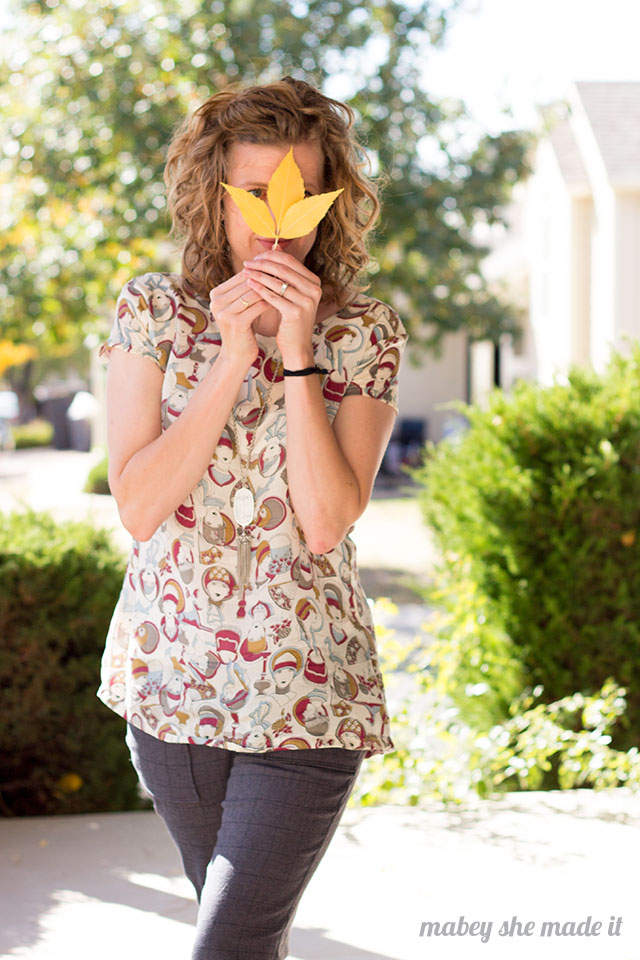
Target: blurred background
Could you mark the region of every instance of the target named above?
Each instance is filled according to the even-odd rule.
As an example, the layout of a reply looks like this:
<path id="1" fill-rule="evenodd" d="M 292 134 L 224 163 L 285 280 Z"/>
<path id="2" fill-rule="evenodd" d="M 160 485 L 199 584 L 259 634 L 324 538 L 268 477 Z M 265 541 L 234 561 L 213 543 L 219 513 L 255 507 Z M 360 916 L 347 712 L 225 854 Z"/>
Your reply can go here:
<path id="1" fill-rule="evenodd" d="M 451 3 L 319 0 L 152 3 L 2 2 L 0 81 L 0 444 L 6 449 L 37 444 L 62 449 L 105 451 L 104 369 L 95 362 L 97 345 L 108 333 L 117 292 L 135 273 L 179 269 L 179 254 L 169 241 L 162 172 L 170 132 L 182 115 L 231 80 L 263 81 L 287 74 L 305 77 L 354 107 L 373 169 L 390 175 L 374 251 L 371 292 L 395 306 L 411 333 L 411 348 L 402 373 L 400 416 L 382 475 L 395 476 L 428 438 L 436 441 L 465 427 L 447 400 L 480 401 L 496 384 L 508 390 L 519 377 L 547 383 L 573 361 L 603 365 L 610 347 L 637 333 L 640 294 L 635 278 L 640 232 L 640 143 L 640 70 L 636 47 L 640 13 L 632 2 L 612 0 L 606 10 L 595 0 L 455 0 Z"/>

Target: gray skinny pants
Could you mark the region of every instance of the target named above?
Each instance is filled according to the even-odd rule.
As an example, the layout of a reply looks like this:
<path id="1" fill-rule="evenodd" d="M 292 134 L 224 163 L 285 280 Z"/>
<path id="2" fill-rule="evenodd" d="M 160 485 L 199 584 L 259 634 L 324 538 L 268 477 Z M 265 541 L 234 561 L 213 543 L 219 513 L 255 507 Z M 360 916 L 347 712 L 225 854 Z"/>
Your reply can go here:
<path id="1" fill-rule="evenodd" d="M 332 839 L 360 771 L 365 751 L 334 748 L 278 750 L 261 753 L 235 752 L 224 748 L 162 741 L 127 723 L 126 741 L 135 770 L 178 849 L 186 875 L 195 888 L 199 908 L 192 960 L 285 960 L 288 954 L 289 934 L 300 899 Z"/>

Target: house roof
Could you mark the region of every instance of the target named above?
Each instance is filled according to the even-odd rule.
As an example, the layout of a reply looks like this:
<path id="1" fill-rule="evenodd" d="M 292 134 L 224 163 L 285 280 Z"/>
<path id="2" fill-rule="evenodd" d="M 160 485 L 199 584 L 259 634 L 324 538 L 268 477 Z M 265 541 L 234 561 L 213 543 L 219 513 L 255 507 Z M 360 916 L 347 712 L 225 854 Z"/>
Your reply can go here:
<path id="1" fill-rule="evenodd" d="M 575 85 L 600 151 L 609 179 L 613 184 L 640 183 L 640 82 L 594 82 L 578 81 Z"/>
<path id="2" fill-rule="evenodd" d="M 591 189 L 588 175 L 568 116 L 560 116 L 553 107 L 541 107 L 540 111 L 549 126 L 548 136 L 555 154 L 561 174 L 571 192 L 584 192 L 589 193 Z"/>
<path id="3" fill-rule="evenodd" d="M 615 186 L 640 185 L 640 82 L 593 82 L 579 81 L 574 84 L 595 139 L 610 181 Z"/>
<path id="4" fill-rule="evenodd" d="M 612 187 L 640 189 L 640 82 L 594 81 L 575 81 L 573 85 L 575 105 L 586 120 Z M 539 106 L 539 111 L 547 123 L 548 135 L 562 175 L 572 193 L 589 193 L 591 189 L 589 175 L 583 159 L 583 151 L 576 136 L 571 107 L 565 112 L 556 105 Z"/>

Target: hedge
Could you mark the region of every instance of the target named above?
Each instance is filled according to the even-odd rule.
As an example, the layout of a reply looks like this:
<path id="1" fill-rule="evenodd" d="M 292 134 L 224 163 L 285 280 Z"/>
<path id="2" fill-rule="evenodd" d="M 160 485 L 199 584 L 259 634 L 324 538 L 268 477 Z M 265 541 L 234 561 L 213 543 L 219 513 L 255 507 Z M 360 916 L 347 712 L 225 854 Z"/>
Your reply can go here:
<path id="1" fill-rule="evenodd" d="M 55 523 L 49 514 L 30 511 L 0 515 L 0 612 L 2 709 L 0 719 L 0 811 L 4 816 L 79 813 L 147 808 L 149 802 L 142 799 L 124 739 L 125 722 L 96 699 L 100 662 L 108 627 L 124 576 L 125 561 L 106 533 L 84 522 Z"/>
<path id="2" fill-rule="evenodd" d="M 612 745 L 624 751 L 640 740 L 640 687 L 636 682 L 640 656 L 640 343 L 633 343 L 627 355 L 615 352 L 601 375 L 587 368 L 572 367 L 565 381 L 546 387 L 518 380 L 510 396 L 496 387 L 483 405 L 454 404 L 467 418 L 470 428 L 456 439 L 426 444 L 424 464 L 412 473 L 422 486 L 418 496 L 424 518 L 442 551 L 450 583 L 455 584 L 463 567 L 477 590 L 488 599 L 487 622 L 477 628 L 508 638 L 509 651 L 522 666 L 522 682 L 532 687 L 542 684 L 547 704 L 577 692 L 588 696 L 610 678 L 627 690 L 628 708 L 613 734 Z"/>

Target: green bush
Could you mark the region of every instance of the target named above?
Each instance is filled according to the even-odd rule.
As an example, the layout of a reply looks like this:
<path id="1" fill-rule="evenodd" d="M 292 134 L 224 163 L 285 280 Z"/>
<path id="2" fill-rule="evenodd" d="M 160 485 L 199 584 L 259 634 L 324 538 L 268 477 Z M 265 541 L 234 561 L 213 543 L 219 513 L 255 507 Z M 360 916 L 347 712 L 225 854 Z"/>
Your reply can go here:
<path id="1" fill-rule="evenodd" d="M 106 454 L 90 471 L 84 488 L 84 492 L 103 494 L 109 494 L 111 493 L 108 481 L 108 457 Z"/>
<path id="2" fill-rule="evenodd" d="M 39 446 L 50 446 L 53 442 L 54 428 L 52 423 L 42 418 L 36 418 L 24 424 L 17 424 L 11 427 L 15 448 L 25 448 Z"/>
<path id="3" fill-rule="evenodd" d="M 590 787 L 597 790 L 620 786 L 640 789 L 640 754 L 635 746 L 624 752 L 611 747 L 614 726 L 625 713 L 626 691 L 608 677 L 600 689 L 590 696 L 575 694 L 551 703 L 534 703 L 544 692 L 541 685 L 519 691 L 495 724 L 490 721 L 491 708 L 498 706 L 498 697 L 488 697 L 483 684 L 474 682 L 473 671 L 467 672 L 466 705 L 449 695 L 464 692 L 464 682 L 456 675 L 465 669 L 464 659 L 470 649 L 467 622 L 434 610 L 409 649 L 384 623 L 384 613 L 394 605 L 380 598 L 373 606 L 380 663 L 385 679 L 395 752 L 372 757 L 361 774 L 350 801 L 352 805 L 371 805 L 388 802 L 415 805 L 427 799 L 458 805 L 474 794 L 485 797 L 513 791 Z M 461 605 L 470 601 L 475 616 L 479 618 L 482 599 L 477 592 L 465 589 L 459 595 Z M 480 657 L 479 670 L 492 658 Z M 508 674 L 512 670 L 508 660 L 504 661 Z M 475 702 L 485 700 L 483 708 Z"/>
<path id="4" fill-rule="evenodd" d="M 0 635 L 2 639 L 0 682 L 3 691 L 0 724 L 0 812 L 6 816 L 79 813 L 136 809 L 149 805 L 140 798 L 136 777 L 124 739 L 125 722 L 98 700 L 99 670 L 106 634 L 126 568 L 121 554 L 105 533 L 84 522 L 55 523 L 48 514 L 31 511 L 0 515 Z"/>
<path id="5" fill-rule="evenodd" d="M 483 407 L 456 403 L 470 423 L 468 431 L 454 442 L 427 443 L 425 463 L 412 474 L 424 486 L 418 495 L 423 514 L 442 549 L 451 584 L 456 584 L 462 564 L 468 564 L 470 579 L 487 599 L 486 615 L 494 630 L 509 637 L 523 670 L 524 682 L 532 687 L 542 685 L 548 703 L 579 692 L 586 695 L 599 689 L 609 676 L 628 691 L 628 712 L 614 734 L 614 745 L 624 751 L 638 742 L 640 731 L 640 688 L 634 681 L 640 657 L 640 344 L 635 343 L 626 357 L 615 352 L 604 374 L 573 366 L 565 382 L 543 387 L 520 380 L 509 397 L 496 388 Z"/>
<path id="6" fill-rule="evenodd" d="M 461 564 L 456 567 L 456 580 L 452 581 L 446 570 L 435 567 L 432 582 L 425 592 L 434 608 L 428 625 L 431 642 L 426 643 L 423 636 L 420 643 L 420 663 L 433 679 L 434 686 L 456 706 L 462 719 L 478 730 L 485 730 L 504 719 L 514 698 L 518 696 L 525 683 L 525 674 L 514 643 L 492 616 L 487 597 L 482 595 L 468 573 L 468 567 Z"/>

